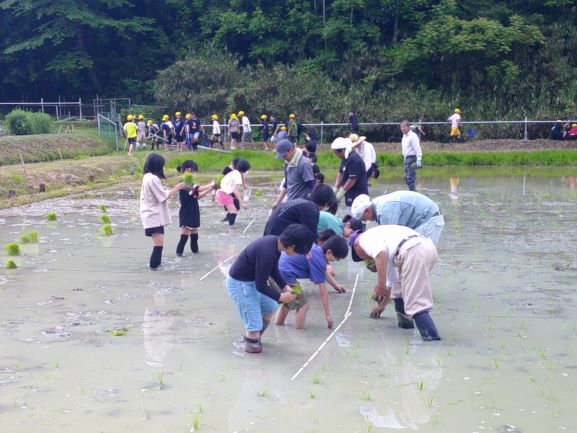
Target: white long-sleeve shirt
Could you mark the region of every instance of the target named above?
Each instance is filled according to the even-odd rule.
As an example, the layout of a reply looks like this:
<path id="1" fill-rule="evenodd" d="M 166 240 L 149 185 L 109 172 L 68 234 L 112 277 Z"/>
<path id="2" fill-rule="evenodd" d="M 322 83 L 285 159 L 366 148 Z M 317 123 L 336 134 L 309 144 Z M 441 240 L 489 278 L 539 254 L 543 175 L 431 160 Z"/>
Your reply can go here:
<path id="1" fill-rule="evenodd" d="M 419 137 L 414 132 L 410 130 L 410 131 L 403 135 L 402 142 L 402 153 L 403 157 L 412 156 L 416 156 L 418 160 L 422 159 L 422 152 Z"/>
<path id="2" fill-rule="evenodd" d="M 212 125 L 212 134 L 215 135 L 220 135 L 221 133 L 220 125 L 218 121 L 217 120 L 213 120 Z"/>
<path id="3" fill-rule="evenodd" d="M 243 116 L 242 121 L 243 134 L 244 133 L 250 133 L 251 131 L 251 124 L 249 119 L 248 116 Z"/>
<path id="4" fill-rule="evenodd" d="M 371 168 L 372 164 L 376 162 L 376 153 L 373 145 L 367 141 L 363 141 L 358 147 L 357 150 L 364 162 L 366 171 L 367 171 Z"/>
<path id="5" fill-rule="evenodd" d="M 165 226 L 171 223 L 171 219 L 167 201 L 169 197 L 168 191 L 164 189 L 160 179 L 155 175 L 151 173 L 146 173 L 143 177 L 140 200 L 140 214 L 144 228 L 152 228 L 161 226 Z"/>

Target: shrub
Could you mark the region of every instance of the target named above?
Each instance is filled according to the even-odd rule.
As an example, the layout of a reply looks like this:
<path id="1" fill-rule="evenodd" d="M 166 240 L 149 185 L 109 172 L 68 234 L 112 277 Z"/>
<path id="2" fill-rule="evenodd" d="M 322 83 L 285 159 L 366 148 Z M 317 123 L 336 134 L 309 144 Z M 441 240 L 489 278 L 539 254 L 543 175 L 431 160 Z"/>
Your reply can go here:
<path id="1" fill-rule="evenodd" d="M 8 129 L 12 134 L 17 135 L 43 134 L 51 132 L 52 121 L 50 115 L 43 113 L 35 113 L 26 111 L 19 109 L 15 109 L 6 116 L 6 124 Z"/>

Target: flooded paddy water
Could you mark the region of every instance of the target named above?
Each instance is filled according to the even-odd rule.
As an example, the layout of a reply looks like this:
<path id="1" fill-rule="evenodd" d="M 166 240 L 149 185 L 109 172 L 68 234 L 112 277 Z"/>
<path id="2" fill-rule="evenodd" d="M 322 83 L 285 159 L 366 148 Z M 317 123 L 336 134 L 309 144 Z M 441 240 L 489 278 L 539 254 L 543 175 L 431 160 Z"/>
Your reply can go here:
<path id="1" fill-rule="evenodd" d="M 348 288 L 346 295 L 330 292 L 330 308 L 337 325 L 351 304 L 351 316 L 298 377 L 290 379 L 332 332 L 326 328 L 318 293 L 305 281 L 311 303 L 305 331 L 298 331 L 290 326 L 271 326 L 263 338 L 264 353 L 247 356 L 239 345 L 243 327 L 224 287 L 225 264 L 201 280 L 207 273 L 261 234 L 269 205 L 276 192 L 275 183 L 252 177 L 253 196 L 232 229 L 221 222 L 223 210 L 209 200 L 201 201 L 200 255 L 174 256 L 178 236 L 176 199 L 171 202 L 174 224 L 168 228 L 162 266 L 156 273 L 147 268 L 152 243 L 144 236 L 138 216 L 138 189 L 117 188 L 0 211 L 0 240 L 3 245 L 34 229 L 39 233 L 39 243 L 24 245 L 17 270 L 0 269 L 0 429 L 1 433 L 128 432 L 367 432 L 401 430 L 432 432 L 577 432 L 577 227 L 575 182 L 559 177 L 476 177 L 472 170 L 470 177 L 422 179 L 418 190 L 438 202 L 447 222 L 440 244 L 440 258 L 431 276 L 436 306 L 433 315 L 443 341 L 423 343 L 416 330 L 399 330 L 390 304 L 379 321 L 368 318 L 375 275 L 349 260 L 335 264 L 337 279 Z M 114 235 L 100 236 L 99 205 L 107 205 Z M 372 186 L 371 194 L 405 188 L 400 180 Z M 57 212 L 57 222 L 45 221 L 47 212 Z M 357 274 L 359 278 L 354 298 L 350 304 Z"/>

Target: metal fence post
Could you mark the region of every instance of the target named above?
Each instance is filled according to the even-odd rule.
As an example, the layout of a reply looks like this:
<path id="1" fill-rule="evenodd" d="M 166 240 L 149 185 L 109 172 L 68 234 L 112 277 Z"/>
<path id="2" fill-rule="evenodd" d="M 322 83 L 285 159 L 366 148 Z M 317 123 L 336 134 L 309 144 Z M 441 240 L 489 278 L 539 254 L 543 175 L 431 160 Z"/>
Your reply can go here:
<path id="1" fill-rule="evenodd" d="M 44 102 L 42 97 L 41 100 L 41 112 L 44 113 Z"/>
<path id="2" fill-rule="evenodd" d="M 101 136 L 101 132 L 100 117 L 99 115 L 96 116 L 97 122 L 98 132 L 99 136 Z"/>
<path id="3" fill-rule="evenodd" d="M 79 100 L 79 119 L 82 120 L 82 102 L 80 97 Z"/>
<path id="4" fill-rule="evenodd" d="M 528 120 L 526 116 L 525 115 L 524 130 L 524 139 L 525 141 L 528 140 Z"/>
<path id="5" fill-rule="evenodd" d="M 323 123 L 325 122 L 321 121 L 320 136 L 320 144 L 324 144 L 323 137 L 324 130 L 323 125 Z"/>

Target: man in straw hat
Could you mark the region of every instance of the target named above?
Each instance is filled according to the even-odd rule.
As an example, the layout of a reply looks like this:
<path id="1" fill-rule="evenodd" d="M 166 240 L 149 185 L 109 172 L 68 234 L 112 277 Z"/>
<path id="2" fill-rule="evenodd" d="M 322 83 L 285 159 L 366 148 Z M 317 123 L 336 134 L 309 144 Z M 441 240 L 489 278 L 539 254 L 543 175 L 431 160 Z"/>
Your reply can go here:
<path id="1" fill-rule="evenodd" d="M 376 153 L 373 145 L 366 141 L 366 137 L 354 133 L 349 136 L 349 138 L 351 141 L 352 147 L 361 157 L 365 165 L 365 169 L 367 173 L 367 180 L 379 171 L 376 163 Z M 379 178 L 376 175 L 375 178 Z"/>

